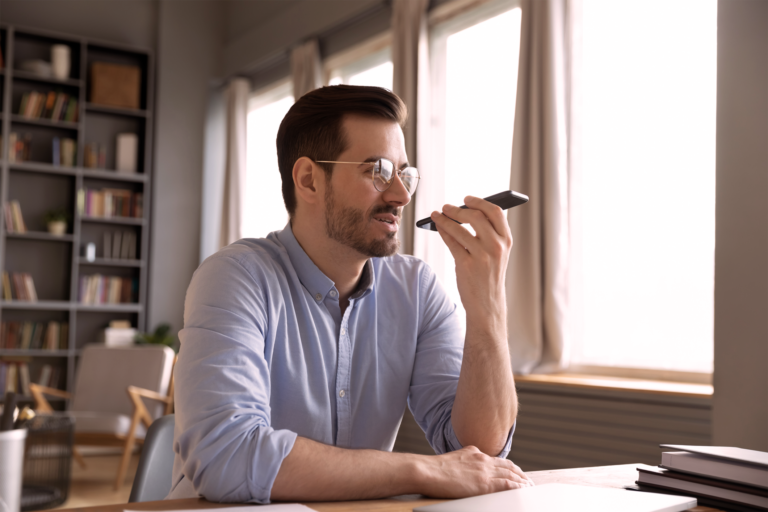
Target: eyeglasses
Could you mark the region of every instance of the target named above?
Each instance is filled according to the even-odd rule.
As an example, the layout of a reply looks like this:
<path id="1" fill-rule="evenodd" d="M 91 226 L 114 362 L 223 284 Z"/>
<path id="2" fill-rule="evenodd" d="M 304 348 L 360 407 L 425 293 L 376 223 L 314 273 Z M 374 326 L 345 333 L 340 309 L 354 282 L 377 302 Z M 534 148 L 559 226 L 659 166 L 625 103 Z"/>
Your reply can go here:
<path id="1" fill-rule="evenodd" d="M 400 170 L 396 170 L 394 163 L 387 159 L 382 158 L 372 162 L 354 162 L 332 161 L 316 161 L 321 163 L 356 164 L 354 165 L 371 164 L 372 179 L 374 186 L 378 191 L 383 192 L 389 188 L 394 180 L 395 173 L 399 177 L 409 195 L 413 195 L 418 184 L 420 177 L 418 171 L 415 167 L 407 167 Z"/>

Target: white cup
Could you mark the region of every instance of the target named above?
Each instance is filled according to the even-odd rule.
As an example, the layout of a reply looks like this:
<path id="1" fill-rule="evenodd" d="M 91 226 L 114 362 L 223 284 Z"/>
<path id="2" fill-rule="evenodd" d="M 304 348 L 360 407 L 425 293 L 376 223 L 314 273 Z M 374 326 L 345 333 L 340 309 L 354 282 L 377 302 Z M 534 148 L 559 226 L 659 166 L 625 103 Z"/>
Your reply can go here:
<path id="1" fill-rule="evenodd" d="M 53 76 L 57 79 L 61 80 L 68 79 L 70 75 L 71 58 L 70 57 L 70 49 L 69 45 L 57 44 L 51 47 L 51 61 Z"/>
<path id="2" fill-rule="evenodd" d="M 21 504 L 22 482 L 25 440 L 27 436 L 27 429 L 17 429 L 0 432 L 0 512 L 19 512 Z"/>

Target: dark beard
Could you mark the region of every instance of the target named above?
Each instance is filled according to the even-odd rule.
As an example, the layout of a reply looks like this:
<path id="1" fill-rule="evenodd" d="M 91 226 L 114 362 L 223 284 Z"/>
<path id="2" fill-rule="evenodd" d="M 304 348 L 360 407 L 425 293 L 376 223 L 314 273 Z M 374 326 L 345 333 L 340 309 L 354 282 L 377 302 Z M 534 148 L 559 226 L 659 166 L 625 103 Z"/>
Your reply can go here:
<path id="1" fill-rule="evenodd" d="M 399 209 L 383 205 L 375 207 L 367 214 L 361 210 L 350 207 L 337 209 L 330 181 L 326 181 L 327 187 L 325 195 L 325 208 L 326 234 L 332 239 L 357 251 L 367 257 L 385 257 L 394 255 L 398 251 L 400 243 L 396 233 L 390 233 L 384 240 L 367 240 L 367 221 L 372 219 L 374 215 L 382 213 L 392 213 L 399 221 L 400 215 Z"/>

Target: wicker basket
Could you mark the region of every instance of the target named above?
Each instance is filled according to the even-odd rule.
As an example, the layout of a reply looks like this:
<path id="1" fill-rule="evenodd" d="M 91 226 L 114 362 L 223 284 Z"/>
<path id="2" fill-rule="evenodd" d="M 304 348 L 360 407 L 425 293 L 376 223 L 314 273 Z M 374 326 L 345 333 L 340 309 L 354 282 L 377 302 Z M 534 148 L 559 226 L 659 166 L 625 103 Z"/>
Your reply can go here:
<path id="1" fill-rule="evenodd" d="M 68 496 L 71 478 L 71 465 L 74 430 L 74 422 L 69 416 L 62 414 L 52 414 L 50 415 L 38 415 L 27 423 L 28 433 L 25 449 L 21 511 L 31 511 L 54 507 L 63 504 Z"/>

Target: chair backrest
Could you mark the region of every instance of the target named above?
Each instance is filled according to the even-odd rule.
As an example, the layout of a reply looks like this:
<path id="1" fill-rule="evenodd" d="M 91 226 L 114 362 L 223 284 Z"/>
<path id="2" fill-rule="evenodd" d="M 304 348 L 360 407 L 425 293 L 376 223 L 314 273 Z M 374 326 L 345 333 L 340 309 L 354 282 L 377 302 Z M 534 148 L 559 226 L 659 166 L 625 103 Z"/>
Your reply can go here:
<path id="1" fill-rule="evenodd" d="M 88 411 L 123 414 L 131 416 L 133 412 L 133 406 L 127 393 L 127 387 L 131 385 L 147 389 L 165 395 L 168 391 L 175 352 L 168 347 L 156 345 L 143 345 L 127 347 L 108 347 L 96 344 L 89 344 L 83 349 L 78 367 L 71 411 Z M 147 403 L 150 414 L 156 418 L 163 414 L 163 403 Z"/>
<path id="2" fill-rule="evenodd" d="M 173 446 L 175 417 L 172 413 L 154 421 L 147 432 L 133 485 L 129 499 L 129 502 L 155 501 L 164 499 L 170 491 L 172 482 L 172 472 L 174 460 Z"/>

